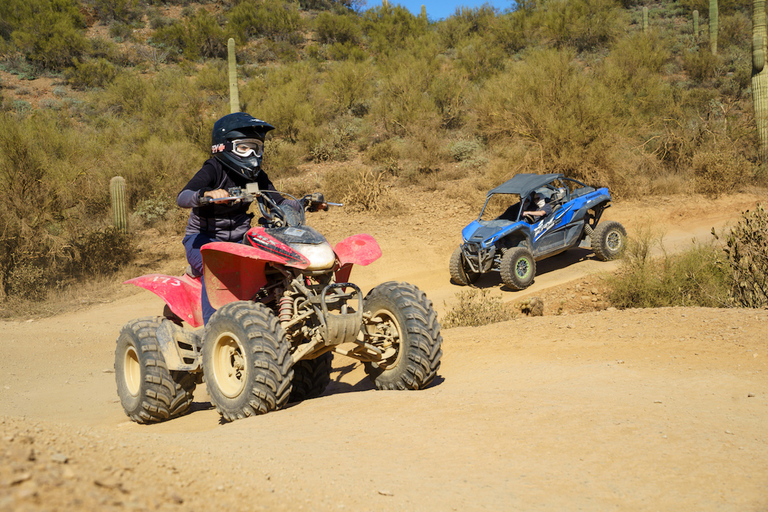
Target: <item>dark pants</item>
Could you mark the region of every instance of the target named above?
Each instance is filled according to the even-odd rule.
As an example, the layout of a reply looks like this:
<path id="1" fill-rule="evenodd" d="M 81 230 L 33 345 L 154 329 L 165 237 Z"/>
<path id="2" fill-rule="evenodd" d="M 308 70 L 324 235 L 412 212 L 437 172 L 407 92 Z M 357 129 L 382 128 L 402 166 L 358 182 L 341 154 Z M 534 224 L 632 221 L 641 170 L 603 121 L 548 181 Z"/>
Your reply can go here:
<path id="1" fill-rule="evenodd" d="M 220 241 L 205 234 L 197 234 L 195 235 L 187 235 L 183 238 L 182 242 L 185 248 L 187 260 L 192 269 L 201 276 L 203 275 L 203 262 L 200 248 L 207 243 Z M 205 325 L 216 310 L 211 306 L 206 292 L 205 281 L 202 277 L 201 280 L 202 284 L 201 299 L 202 313 Z"/>

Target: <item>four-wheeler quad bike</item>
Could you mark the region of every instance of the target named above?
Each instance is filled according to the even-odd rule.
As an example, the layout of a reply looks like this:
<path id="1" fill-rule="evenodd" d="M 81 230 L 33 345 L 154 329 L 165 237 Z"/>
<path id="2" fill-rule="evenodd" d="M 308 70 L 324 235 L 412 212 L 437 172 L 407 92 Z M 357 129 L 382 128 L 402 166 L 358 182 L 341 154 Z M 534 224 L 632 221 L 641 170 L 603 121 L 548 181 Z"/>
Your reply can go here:
<path id="1" fill-rule="evenodd" d="M 626 231 L 620 223 L 613 221 L 599 222 L 604 210 L 611 205 L 611 197 L 607 188 L 596 189 L 561 174 L 519 174 L 488 192 L 486 201 L 477 220 L 473 221 L 462 230 L 463 243 L 452 254 L 449 265 L 450 275 L 453 282 L 460 285 L 472 284 L 482 273 L 499 272 L 504 285 L 513 290 L 523 290 L 532 284 L 536 270 L 536 262 L 582 244 L 588 238 L 595 256 L 602 261 L 619 257 L 626 246 Z M 538 194 L 552 207 L 552 213 L 539 218 L 524 215 L 525 211 L 540 210 L 532 201 L 533 196 Z"/>
<path id="2" fill-rule="evenodd" d="M 442 336 L 432 303 L 421 290 L 407 283 L 389 282 L 376 286 L 364 298 L 359 287 L 348 281 L 353 265 L 368 265 L 382 256 L 378 244 L 370 235 L 360 234 L 347 238 L 332 248 L 321 234 L 304 223 L 304 210 L 316 211 L 326 205 L 320 193 L 301 198 L 302 211 L 276 205 L 269 194 L 249 185 L 246 189 L 232 189 L 228 199 L 256 200 L 265 224 L 249 229 L 243 243 L 215 242 L 202 246 L 205 286 L 211 305 L 217 310 L 203 327 L 200 278 L 189 276 L 147 275 L 126 281 L 154 292 L 167 302 L 163 316 L 135 319 L 124 326 L 117 341 L 115 364 L 118 393 L 127 416 L 138 423 L 150 423 L 173 418 L 188 412 L 196 385 L 205 381 L 210 399 L 224 419 L 228 421 L 277 410 L 288 403 L 321 395 L 330 381 L 332 352 L 339 353 L 363 362 L 367 374 L 378 389 L 409 390 L 424 388 L 434 379 L 440 365 Z"/>

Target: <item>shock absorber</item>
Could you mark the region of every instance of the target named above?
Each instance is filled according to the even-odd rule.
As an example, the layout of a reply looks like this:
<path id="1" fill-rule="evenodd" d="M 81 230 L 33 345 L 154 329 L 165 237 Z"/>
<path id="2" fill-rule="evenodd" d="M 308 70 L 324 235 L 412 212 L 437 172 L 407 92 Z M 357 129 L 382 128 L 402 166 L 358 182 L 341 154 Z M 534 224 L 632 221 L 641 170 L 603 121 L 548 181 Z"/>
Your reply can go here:
<path id="1" fill-rule="evenodd" d="M 279 309 L 279 319 L 281 323 L 285 323 L 291 320 L 293 316 L 293 302 L 290 296 L 285 295 L 278 300 Z"/>

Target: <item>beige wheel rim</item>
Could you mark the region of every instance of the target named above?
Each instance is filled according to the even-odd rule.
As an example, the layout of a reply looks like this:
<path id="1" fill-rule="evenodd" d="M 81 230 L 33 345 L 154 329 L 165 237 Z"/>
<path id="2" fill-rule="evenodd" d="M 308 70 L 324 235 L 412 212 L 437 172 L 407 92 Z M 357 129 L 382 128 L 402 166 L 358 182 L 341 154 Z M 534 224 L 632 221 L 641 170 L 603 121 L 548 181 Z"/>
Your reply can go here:
<path id="1" fill-rule="evenodd" d="M 123 364 L 125 385 L 129 393 L 133 396 L 138 396 L 141 384 L 141 367 L 136 349 L 132 346 L 129 346 L 125 351 Z"/>
<path id="2" fill-rule="evenodd" d="M 399 363 L 402 357 L 402 330 L 398 321 L 387 308 L 375 312 L 372 316 L 374 318 L 378 317 L 382 319 L 382 322 L 373 327 L 373 332 L 379 340 L 375 345 L 381 349 L 385 357 L 377 363 L 379 367 L 385 369 L 396 367 Z M 386 358 L 387 353 L 395 350 L 395 353 Z"/>
<path id="3" fill-rule="evenodd" d="M 212 360 L 213 378 L 221 393 L 228 398 L 236 398 L 242 393 L 247 378 L 245 364 L 244 351 L 242 346 L 236 336 L 231 333 L 221 333 L 215 341 L 212 353 Z"/>

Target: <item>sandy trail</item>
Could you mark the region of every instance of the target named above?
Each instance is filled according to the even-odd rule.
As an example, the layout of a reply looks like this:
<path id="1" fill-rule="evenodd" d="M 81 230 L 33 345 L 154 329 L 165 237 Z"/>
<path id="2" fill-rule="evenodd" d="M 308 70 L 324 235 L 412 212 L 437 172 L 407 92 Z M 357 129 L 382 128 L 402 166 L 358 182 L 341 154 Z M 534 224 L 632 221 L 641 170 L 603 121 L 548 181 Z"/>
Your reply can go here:
<path id="1" fill-rule="evenodd" d="M 589 314 L 525 318 L 483 327 L 444 330 L 443 361 L 436 383 L 419 392 L 376 392 L 355 361 L 335 356 L 333 382 L 324 395 L 263 416 L 222 425 L 202 385 L 198 387 L 191 414 L 159 425 L 139 426 L 127 420 L 116 396 L 113 368 L 114 342 L 122 325 L 133 318 L 158 314 L 163 303 L 144 291 L 86 310 L 30 322 L 0 322 L 0 422 L 0 510 L 209 510 L 218 506 L 238 510 L 709 510 L 757 511 L 768 509 L 768 347 L 764 333 L 768 311 L 679 308 L 596 312 Z M 428 293 L 440 315 L 450 308 L 459 289 L 448 282 L 447 261 L 471 212 L 429 210 L 410 212 L 422 224 L 410 226 L 405 218 L 378 219 L 341 212 L 317 218 L 315 225 L 333 241 L 362 230 L 377 237 L 385 256 L 368 268 L 356 269 L 351 277 L 365 290 L 385 280 L 409 280 Z M 760 197 L 735 196 L 707 204 L 694 200 L 645 207 L 638 203 L 616 204 L 608 213 L 634 231 L 656 218 L 654 226 L 665 229 L 665 247 L 670 250 L 687 245 L 692 237 L 705 241 L 712 226 L 723 227 Z M 548 289 L 610 267 L 582 251 L 548 261 L 527 293 Z M 500 290 L 499 282 L 489 278 L 482 286 L 509 301 L 524 295 Z"/>

